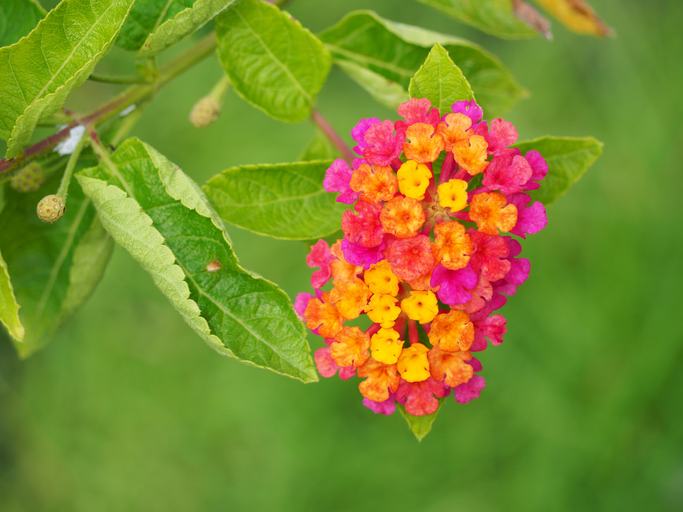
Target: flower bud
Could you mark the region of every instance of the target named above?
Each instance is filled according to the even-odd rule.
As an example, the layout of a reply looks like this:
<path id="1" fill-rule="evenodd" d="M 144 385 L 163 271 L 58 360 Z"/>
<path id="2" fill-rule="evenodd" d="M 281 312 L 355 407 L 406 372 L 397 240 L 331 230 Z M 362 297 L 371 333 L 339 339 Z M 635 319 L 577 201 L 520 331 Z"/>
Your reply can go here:
<path id="1" fill-rule="evenodd" d="M 10 184 L 13 189 L 25 193 L 37 191 L 45 182 L 45 174 L 42 168 L 39 164 L 34 162 L 29 164 L 23 168 L 11 179 Z"/>
<path id="2" fill-rule="evenodd" d="M 48 195 L 39 202 L 37 208 L 37 215 L 42 221 L 52 223 L 60 219 L 63 215 L 65 211 L 65 203 L 63 199 L 56 195 Z"/>
<path id="3" fill-rule="evenodd" d="M 191 112 L 189 119 L 193 126 L 200 128 L 208 126 L 214 122 L 219 116 L 221 109 L 220 103 L 210 96 L 206 96 L 196 103 Z"/>

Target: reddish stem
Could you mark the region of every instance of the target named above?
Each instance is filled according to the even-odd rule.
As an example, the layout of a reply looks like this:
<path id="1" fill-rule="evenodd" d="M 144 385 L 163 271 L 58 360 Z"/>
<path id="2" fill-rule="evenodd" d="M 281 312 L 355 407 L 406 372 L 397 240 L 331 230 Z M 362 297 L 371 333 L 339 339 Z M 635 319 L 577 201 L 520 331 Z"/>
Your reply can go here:
<path id="1" fill-rule="evenodd" d="M 313 110 L 311 117 L 313 121 L 335 147 L 346 161 L 352 166 L 353 161 L 357 156 L 346 144 L 342 138 L 338 135 L 334 129 L 320 113 L 319 111 Z"/>
<path id="2" fill-rule="evenodd" d="M 413 320 L 409 320 L 408 324 L 409 334 L 409 340 L 411 345 L 416 344 L 414 343 L 419 343 L 419 336 L 417 328 L 417 323 Z"/>

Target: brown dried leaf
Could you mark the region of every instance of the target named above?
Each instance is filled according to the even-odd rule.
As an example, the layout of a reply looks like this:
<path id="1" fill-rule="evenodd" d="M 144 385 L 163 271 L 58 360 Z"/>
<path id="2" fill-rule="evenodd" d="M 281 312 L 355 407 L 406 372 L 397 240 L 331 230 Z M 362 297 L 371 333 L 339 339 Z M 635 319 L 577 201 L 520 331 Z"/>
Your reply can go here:
<path id="1" fill-rule="evenodd" d="M 550 22 L 545 18 L 534 8 L 522 0 L 512 0 L 513 10 L 515 16 L 540 33 L 549 40 L 552 39 L 552 34 L 550 30 Z"/>

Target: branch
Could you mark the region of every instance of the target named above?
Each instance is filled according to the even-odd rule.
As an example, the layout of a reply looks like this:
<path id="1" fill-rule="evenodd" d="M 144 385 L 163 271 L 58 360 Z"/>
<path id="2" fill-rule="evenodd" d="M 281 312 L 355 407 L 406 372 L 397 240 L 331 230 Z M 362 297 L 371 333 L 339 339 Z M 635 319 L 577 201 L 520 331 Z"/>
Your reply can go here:
<path id="1" fill-rule="evenodd" d="M 339 152 L 349 165 L 353 165 L 353 160 L 359 157 L 348 147 L 348 146 L 327 121 L 317 110 L 313 110 L 311 117 L 313 121 Z"/>
<path id="2" fill-rule="evenodd" d="M 153 96 L 166 84 L 214 51 L 217 45 L 215 33 L 212 33 L 162 67 L 160 74 L 156 81 L 132 86 L 98 109 L 76 121 L 72 121 L 69 125 L 52 135 L 25 149 L 22 156 L 0 161 L 0 174 L 16 169 L 52 149 L 60 142 L 68 137 L 72 128 L 80 124 L 88 126 L 101 124 L 131 105 Z"/>

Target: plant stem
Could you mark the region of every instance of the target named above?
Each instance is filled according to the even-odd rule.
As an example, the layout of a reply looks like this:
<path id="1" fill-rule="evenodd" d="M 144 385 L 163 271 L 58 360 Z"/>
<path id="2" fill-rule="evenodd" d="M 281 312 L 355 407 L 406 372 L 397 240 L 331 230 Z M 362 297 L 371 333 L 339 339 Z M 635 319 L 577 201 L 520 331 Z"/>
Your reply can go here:
<path id="1" fill-rule="evenodd" d="M 66 127 L 54 134 L 25 149 L 22 156 L 0 161 L 0 174 L 13 170 L 50 151 L 57 144 L 68 137 L 72 128 L 80 124 L 88 126 L 95 126 L 115 116 L 125 108 L 152 97 L 166 84 L 210 54 L 217 46 L 215 33 L 211 33 L 186 51 L 162 67 L 159 76 L 154 82 L 134 85 L 124 91 L 118 96 L 91 113 L 83 117 L 78 121 L 73 121 Z"/>
<path id="2" fill-rule="evenodd" d="M 87 78 L 92 81 L 113 84 L 129 84 L 146 83 L 147 81 L 142 77 L 138 75 L 111 75 L 105 74 L 93 73 Z"/>
<path id="3" fill-rule="evenodd" d="M 318 110 L 313 110 L 311 117 L 313 121 L 340 153 L 344 159 L 351 165 L 352 165 L 354 159 L 359 158 L 346 144 L 343 140 L 336 132 L 334 129 L 320 113 Z"/>
<path id="4" fill-rule="evenodd" d="M 68 189 L 77 161 L 88 139 L 88 135 L 84 133 L 78 143 L 72 154 L 70 156 L 58 190 L 56 195 L 62 198 L 65 204 L 67 199 Z"/>

